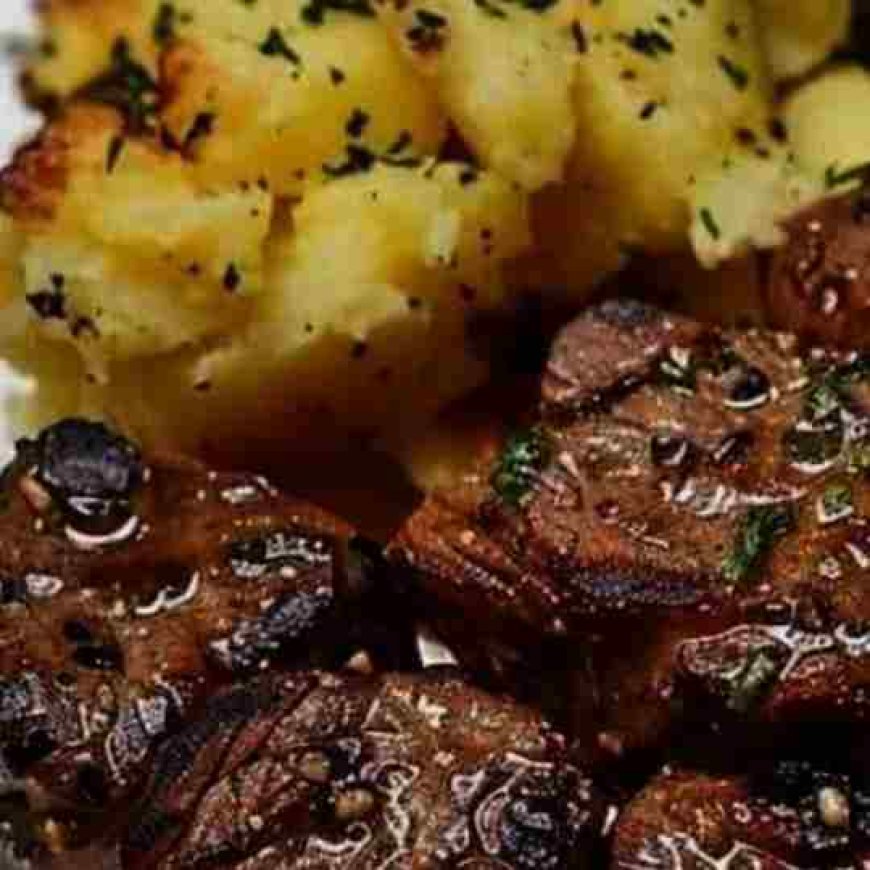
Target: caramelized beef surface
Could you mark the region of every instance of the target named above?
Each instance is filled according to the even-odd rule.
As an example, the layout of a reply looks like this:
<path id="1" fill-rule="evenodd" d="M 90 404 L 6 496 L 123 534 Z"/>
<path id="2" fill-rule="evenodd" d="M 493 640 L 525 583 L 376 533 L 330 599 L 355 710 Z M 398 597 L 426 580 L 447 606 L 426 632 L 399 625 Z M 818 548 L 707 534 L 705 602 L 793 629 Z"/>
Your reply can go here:
<path id="1" fill-rule="evenodd" d="M 786 227 L 787 243 L 772 253 L 767 278 L 765 282 L 768 314 L 773 324 L 808 336 L 815 340 L 870 350 L 870 187 L 865 187 L 818 203 L 790 220 Z"/>
<path id="2" fill-rule="evenodd" d="M 242 474 L 217 474 L 190 462 L 140 456 L 135 447 L 99 424 L 67 420 L 20 444 L 16 458 L 3 477 L 0 517 L 0 738 L 4 786 L 24 780 L 39 800 L 89 819 L 115 808 L 135 789 L 154 745 L 182 724 L 220 686 L 274 667 L 307 663 L 331 667 L 359 648 L 368 581 L 349 527 L 313 507 L 278 494 L 265 480 Z"/>
<path id="3" fill-rule="evenodd" d="M 350 677 L 311 672 L 262 678 L 218 694 L 209 703 L 202 718 L 165 743 L 156 756 L 151 781 L 118 853 L 122 868 L 226 868 L 268 870 L 299 868 L 452 868 L 550 870 L 588 867 L 601 824 L 599 803 L 589 780 L 569 760 L 563 740 L 530 711 L 472 689 L 444 670 L 420 676 Z"/>
<path id="4" fill-rule="evenodd" d="M 616 826 L 611 870 L 769 870 L 818 870 L 866 867 L 870 856 L 870 779 L 867 766 L 831 768 L 800 760 L 761 764 L 749 775 L 717 775 L 687 770 L 663 774 L 650 783 L 628 806 Z"/>
<path id="5" fill-rule="evenodd" d="M 539 421 L 515 435 L 459 487 L 434 494 L 405 526 L 390 549 L 402 581 L 415 595 L 421 610 L 479 675 L 554 702 L 581 743 L 615 752 L 659 746 L 674 729 L 691 720 L 718 729 L 731 722 L 790 726 L 798 722 L 865 722 L 870 706 L 870 357 L 856 352 L 802 348 L 793 336 L 763 332 L 724 332 L 632 302 L 619 300 L 594 308 L 565 329 L 554 345 L 543 383 Z"/>

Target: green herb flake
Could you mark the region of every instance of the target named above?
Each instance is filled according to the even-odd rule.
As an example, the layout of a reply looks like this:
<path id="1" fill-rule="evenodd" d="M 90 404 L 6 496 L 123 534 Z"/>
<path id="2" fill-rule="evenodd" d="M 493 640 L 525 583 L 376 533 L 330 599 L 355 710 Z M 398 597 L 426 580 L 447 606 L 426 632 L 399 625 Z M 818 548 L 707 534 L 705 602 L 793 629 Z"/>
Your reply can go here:
<path id="1" fill-rule="evenodd" d="M 106 164 L 106 174 L 112 174 L 120 157 L 125 144 L 124 136 L 116 135 L 110 139 L 107 149 Z"/>
<path id="2" fill-rule="evenodd" d="M 722 54 L 717 59 L 718 66 L 728 77 L 736 89 L 741 90 L 745 90 L 749 83 L 750 78 L 748 72 L 742 67 Z"/>
<path id="3" fill-rule="evenodd" d="M 714 241 L 718 241 L 721 237 L 721 230 L 712 212 L 709 208 L 705 207 L 699 210 L 699 215 L 702 225 L 709 235 Z"/>
<path id="4" fill-rule="evenodd" d="M 267 57 L 280 57 L 285 59 L 295 65 L 301 64 L 301 57 L 288 44 L 281 33 L 277 28 L 271 28 L 266 38 L 259 47 L 260 53 Z"/>
<path id="5" fill-rule="evenodd" d="M 374 17 L 374 11 L 368 0 L 310 0 L 302 8 L 300 15 L 303 21 L 310 26 L 320 26 L 324 24 L 328 12 L 351 14 L 363 17 Z"/>
<path id="6" fill-rule="evenodd" d="M 725 578 L 734 583 L 744 582 L 763 562 L 776 540 L 794 529 L 796 520 L 793 508 L 787 505 L 752 506 L 744 516 L 739 525 L 731 553 L 724 562 L 722 568 Z"/>
<path id="7" fill-rule="evenodd" d="M 491 0 L 474 0 L 474 3 L 478 10 L 492 18 L 505 19 L 508 17 L 506 12 L 496 3 Z"/>
<path id="8" fill-rule="evenodd" d="M 629 34 L 620 34 L 617 38 L 626 44 L 633 51 L 653 59 L 657 58 L 662 54 L 673 54 L 674 46 L 671 40 L 657 29 L 653 28 L 638 28 Z"/>
<path id="9" fill-rule="evenodd" d="M 835 518 L 840 518 L 850 515 L 854 509 L 853 495 L 850 485 L 839 483 L 827 485 L 821 499 L 822 515 L 831 521 Z"/>
<path id="10" fill-rule="evenodd" d="M 521 506 L 528 497 L 541 471 L 551 459 L 551 445 L 544 431 L 536 427 L 531 429 L 515 433 L 508 441 L 496 465 L 491 478 L 491 484 L 498 495 L 504 502 L 515 507 Z"/>
<path id="11" fill-rule="evenodd" d="M 745 663 L 731 683 L 727 697 L 727 707 L 737 713 L 746 714 L 759 704 L 782 672 L 782 664 L 773 648 L 761 647 L 750 652 Z"/>
<path id="12" fill-rule="evenodd" d="M 836 163 L 830 165 L 826 168 L 824 178 L 826 187 L 830 189 L 855 182 L 866 182 L 870 176 L 870 161 L 849 167 L 841 170 Z"/>
<path id="13" fill-rule="evenodd" d="M 154 21 L 152 29 L 152 33 L 154 40 L 158 45 L 163 46 L 169 43 L 175 38 L 176 32 L 176 23 L 177 11 L 174 5 L 168 2 L 162 2 L 158 8 Z"/>
<path id="14" fill-rule="evenodd" d="M 83 89 L 82 96 L 91 101 L 111 106 L 122 114 L 129 131 L 135 133 L 153 131 L 159 96 L 158 85 L 147 69 L 132 57 L 129 43 L 121 37 L 113 45 L 108 69 L 91 82 Z"/>

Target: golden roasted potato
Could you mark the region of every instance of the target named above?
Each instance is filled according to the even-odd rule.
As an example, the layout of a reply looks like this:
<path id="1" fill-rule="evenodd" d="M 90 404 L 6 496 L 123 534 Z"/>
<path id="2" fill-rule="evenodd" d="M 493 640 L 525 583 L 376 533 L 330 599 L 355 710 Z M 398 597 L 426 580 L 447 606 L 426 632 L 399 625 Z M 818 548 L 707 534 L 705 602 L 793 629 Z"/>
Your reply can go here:
<path id="1" fill-rule="evenodd" d="M 265 177 L 279 195 L 298 195 L 309 178 L 339 174 L 378 155 L 400 163 L 416 155 L 436 155 L 446 135 L 447 122 L 433 95 L 407 66 L 376 19 L 363 14 L 323 12 L 320 23 L 307 23 L 305 5 L 287 2 L 281 6 L 282 18 L 263 4 L 236 13 L 245 25 L 211 20 L 221 6 L 239 7 L 237 0 L 209 0 L 206 8 L 191 13 L 191 24 L 179 27 L 179 37 L 165 53 L 161 67 L 161 85 L 167 96 L 160 118 L 195 163 L 200 178 L 226 182 Z"/>
<path id="2" fill-rule="evenodd" d="M 772 73 L 778 79 L 795 78 L 808 72 L 826 60 L 833 50 L 845 42 L 848 38 L 853 0 L 756 0 L 759 30 L 762 37 L 766 57 Z"/>
<path id="3" fill-rule="evenodd" d="M 156 141 L 125 136 L 120 118 L 112 109 L 78 105 L 48 127 L 35 142 L 21 150 L 3 177 L 2 200 L 18 238 L 20 291 L 47 337 L 76 344 L 97 377 L 109 361 L 168 352 L 201 341 L 239 322 L 262 287 L 263 244 L 270 226 L 272 199 L 259 187 L 215 189 L 197 185 L 179 155 L 161 148 Z"/>
<path id="4" fill-rule="evenodd" d="M 789 132 L 789 141 L 798 162 L 832 188 L 856 180 L 849 177 L 852 170 L 870 162 L 870 72 L 856 65 L 844 65 L 831 70 L 795 90 L 784 106 L 784 120 Z"/>
<path id="5" fill-rule="evenodd" d="M 584 5 L 578 24 L 586 52 L 580 56 L 574 100 L 578 132 L 565 186 L 545 191 L 533 203 L 538 254 L 531 269 L 542 281 L 581 294 L 620 263 L 625 252 L 640 249 L 655 253 L 679 250 L 686 244 L 694 185 L 701 174 L 714 171 L 731 152 L 766 149 L 770 90 L 750 0 L 708 0 L 704 3 L 687 3 L 665 11 L 657 0 L 608 0 Z"/>
<path id="6" fill-rule="evenodd" d="M 281 214 L 265 244 L 262 291 L 247 298 L 246 317 L 225 323 L 191 346 L 170 354 L 140 348 L 136 359 L 109 355 L 106 384 L 93 387 L 88 399 L 152 444 L 232 454 L 263 447 L 275 457 L 290 444 L 323 444 L 351 431 L 391 442 L 485 378 L 488 367 L 467 333 L 475 318 L 511 304 L 502 274 L 505 263 L 529 245 L 525 197 L 507 182 L 465 166 L 431 163 L 415 167 L 376 166 L 363 172 L 311 187 L 293 210 Z M 142 290 L 121 274 L 109 286 L 121 305 L 141 304 Z"/>
<path id="7" fill-rule="evenodd" d="M 26 69 L 27 78 L 36 96 L 42 99 L 63 100 L 100 75 L 109 66 L 112 48 L 120 39 L 130 52 L 151 76 L 156 74 L 159 51 L 165 36 L 164 28 L 168 19 L 166 10 L 175 4 L 161 0 L 46 0 L 40 0 L 38 7 L 42 32 L 40 41 Z"/>
<path id="8" fill-rule="evenodd" d="M 90 97 L 132 110 L 137 126 L 160 126 L 195 163 L 197 176 L 208 184 L 266 179 L 280 195 L 297 195 L 309 176 L 340 171 L 344 166 L 380 155 L 400 162 L 416 155 L 437 154 L 446 134 L 447 122 L 431 92 L 405 62 L 365 0 L 337 6 L 316 0 L 246 4 L 235 0 L 175 0 L 156 4 L 153 0 L 123 0 L 116 20 L 105 12 L 114 5 L 92 0 L 53 0 L 44 16 L 47 39 L 56 49 L 33 65 L 31 76 L 37 93 L 63 97 L 81 88 Z M 76 69 L 59 61 L 69 55 L 82 60 Z M 89 41 L 86 49 L 80 44 L 84 34 Z"/>
<path id="9" fill-rule="evenodd" d="M 698 175 L 689 199 L 692 210 L 690 237 L 697 258 L 705 267 L 712 268 L 733 258 L 742 256 L 752 249 L 772 249 L 783 243 L 786 238 L 782 225 L 792 215 L 824 194 L 820 178 L 804 171 L 783 148 L 777 145 L 765 150 L 763 157 L 756 154 L 735 155 L 726 159 L 721 166 Z"/>
<path id="10" fill-rule="evenodd" d="M 561 180 L 575 133 L 571 94 L 578 51 L 577 35 L 572 35 L 573 0 L 546 0 L 542 2 L 514 3 L 498 0 L 378 0 L 378 13 L 411 63 L 435 94 L 467 144 L 483 164 L 530 190 Z"/>

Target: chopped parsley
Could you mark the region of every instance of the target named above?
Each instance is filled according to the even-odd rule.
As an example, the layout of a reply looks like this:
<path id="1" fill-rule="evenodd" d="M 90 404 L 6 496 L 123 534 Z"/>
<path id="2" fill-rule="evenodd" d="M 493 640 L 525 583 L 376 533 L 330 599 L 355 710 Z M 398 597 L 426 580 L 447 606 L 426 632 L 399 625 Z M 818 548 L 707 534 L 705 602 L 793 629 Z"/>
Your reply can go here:
<path id="1" fill-rule="evenodd" d="M 116 135 L 110 139 L 107 149 L 106 162 L 106 170 L 107 174 L 112 174 L 120 157 L 125 144 L 124 136 Z"/>
<path id="2" fill-rule="evenodd" d="M 235 263 L 230 263 L 227 267 L 223 277 L 223 286 L 228 292 L 233 293 L 237 291 L 242 282 L 242 277 L 240 272 Z"/>
<path id="3" fill-rule="evenodd" d="M 210 135 L 214 131 L 215 115 L 209 112 L 200 112 L 195 117 L 191 126 L 185 135 L 183 146 L 183 150 L 189 151 L 197 141 Z"/>
<path id="4" fill-rule="evenodd" d="M 64 293 L 58 287 L 51 290 L 42 290 L 25 296 L 26 302 L 41 320 L 63 320 L 67 318 L 66 298 Z"/>
<path id="5" fill-rule="evenodd" d="M 377 161 L 376 155 L 368 149 L 358 145 L 351 144 L 346 147 L 345 159 L 341 162 L 336 164 L 323 164 L 322 169 L 323 173 L 331 178 L 340 178 L 368 171 L 374 166 Z"/>
<path id="6" fill-rule="evenodd" d="M 521 506 L 528 496 L 540 472 L 549 461 L 551 454 L 551 446 L 544 431 L 537 427 L 516 433 L 508 440 L 491 476 L 491 485 L 500 498 L 506 503 L 515 507 Z"/>
<path id="7" fill-rule="evenodd" d="M 172 2 L 162 2 L 158 8 L 152 28 L 153 39 L 159 46 L 165 46 L 174 40 L 177 34 L 177 26 L 179 22 L 188 23 L 192 19 L 189 13 L 179 13 Z"/>
<path id="8" fill-rule="evenodd" d="M 644 104 L 639 113 L 639 118 L 642 120 L 650 120 L 658 109 L 660 104 L 654 101 L 649 101 Z"/>
<path id="9" fill-rule="evenodd" d="M 749 74 L 745 69 L 725 56 L 721 55 L 717 57 L 718 66 L 728 77 L 736 89 L 741 90 L 745 90 L 749 83 Z"/>
<path id="10" fill-rule="evenodd" d="M 323 24 L 328 12 L 336 12 L 356 15 L 364 17 L 374 17 L 374 12 L 368 0 L 309 0 L 301 10 L 301 18 L 307 24 L 313 26 L 319 26 Z"/>
<path id="11" fill-rule="evenodd" d="M 267 57 L 280 57 L 285 59 L 295 65 L 301 64 L 301 57 L 288 44 L 279 30 L 273 27 L 269 32 L 266 38 L 259 47 L 260 53 Z"/>
<path id="12" fill-rule="evenodd" d="M 83 95 L 89 100 L 111 106 L 121 113 L 128 129 L 133 132 L 153 131 L 159 96 L 158 85 L 146 68 L 132 57 L 127 40 L 120 38 L 113 44 L 109 68 L 84 88 Z"/>
<path id="13" fill-rule="evenodd" d="M 862 182 L 867 181 L 870 176 L 870 162 L 866 162 L 841 170 L 836 163 L 831 165 L 826 168 L 824 177 L 826 188 L 831 189 L 846 184 L 854 182 Z"/>
<path id="14" fill-rule="evenodd" d="M 718 241 L 721 237 L 721 230 L 710 208 L 704 207 L 699 210 L 699 215 L 702 225 L 709 235 L 714 241 Z"/>
<path id="15" fill-rule="evenodd" d="M 840 483 L 827 485 L 824 491 L 821 500 L 822 512 L 825 517 L 830 519 L 844 517 L 850 515 L 854 508 L 854 503 L 852 491 L 848 485 Z"/>
<path id="16" fill-rule="evenodd" d="M 574 41 L 576 49 L 579 54 L 585 54 L 588 50 L 588 39 L 582 24 L 578 21 L 572 21 L 571 28 L 570 28 L 572 37 Z"/>
<path id="17" fill-rule="evenodd" d="M 793 508 L 788 505 L 752 506 L 743 517 L 739 525 L 731 553 L 723 563 L 722 570 L 727 579 L 735 583 L 744 582 L 760 566 L 777 539 L 794 529 L 796 519 Z"/>
<path id="18" fill-rule="evenodd" d="M 501 7 L 491 0 L 474 0 L 475 5 L 480 11 L 489 16 L 494 18 L 503 19 L 507 18 L 507 14 Z"/>
<path id="19" fill-rule="evenodd" d="M 675 51 L 673 44 L 669 38 L 654 28 L 638 28 L 629 34 L 620 34 L 618 38 L 634 51 L 651 58 L 656 58 L 662 54 L 671 54 Z"/>
<path id="20" fill-rule="evenodd" d="M 370 121 L 370 116 L 360 108 L 355 108 L 352 112 L 345 126 L 346 133 L 349 137 L 357 139 L 362 136 Z"/>
<path id="21" fill-rule="evenodd" d="M 731 682 L 727 695 L 726 705 L 729 709 L 742 714 L 748 713 L 760 702 L 779 676 L 783 665 L 773 647 L 760 647 L 749 652 L 744 664 Z"/>

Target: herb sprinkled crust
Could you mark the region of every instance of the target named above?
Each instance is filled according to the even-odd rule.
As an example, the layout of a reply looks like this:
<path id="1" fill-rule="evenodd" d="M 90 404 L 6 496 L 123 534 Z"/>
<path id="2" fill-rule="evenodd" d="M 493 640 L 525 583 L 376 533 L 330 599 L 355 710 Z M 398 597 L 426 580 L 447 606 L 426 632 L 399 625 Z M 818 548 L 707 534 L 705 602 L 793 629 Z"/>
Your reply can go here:
<path id="1" fill-rule="evenodd" d="M 91 820 L 98 819 L 138 786 L 153 747 L 193 714 L 205 698 L 230 681 L 302 661 L 332 666 L 359 649 L 363 616 L 358 607 L 370 589 L 348 527 L 317 509 L 279 495 L 265 480 L 251 475 L 209 472 L 190 461 L 142 457 L 134 445 L 100 425 L 69 419 L 22 443 L 2 482 L 0 577 L 0 755 L 13 774 L 36 784 L 52 806 L 74 806 Z"/>
<path id="2" fill-rule="evenodd" d="M 591 844 L 600 829 L 599 802 L 589 779 L 571 763 L 563 740 L 526 709 L 474 690 L 450 675 L 393 676 L 359 679 L 310 673 L 256 681 L 214 697 L 197 722 L 158 752 L 150 785 L 121 849 L 123 866 L 132 870 L 222 868 L 240 870 L 322 867 L 374 870 L 385 866 L 414 866 L 577 870 L 591 866 Z"/>
<path id="3" fill-rule="evenodd" d="M 864 687 L 870 674 L 870 609 L 864 591 L 870 571 L 870 488 L 868 484 L 870 385 L 867 355 L 846 351 L 802 350 L 791 336 L 760 332 L 723 332 L 623 300 L 596 307 L 565 330 L 554 346 L 544 383 L 540 425 L 509 440 L 502 454 L 453 491 L 434 493 L 393 544 L 393 557 L 415 577 L 412 585 L 469 662 L 485 671 L 510 667 L 512 648 L 520 658 L 553 642 L 585 650 L 572 679 L 598 706 L 597 727 L 627 745 L 648 745 L 670 720 L 673 698 L 704 698 L 724 715 L 774 722 L 824 716 L 862 722 L 868 711 Z M 463 618 L 478 627 L 474 639 L 453 628 Z M 580 726 L 590 728 L 586 700 L 577 704 Z"/>

